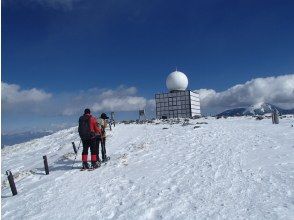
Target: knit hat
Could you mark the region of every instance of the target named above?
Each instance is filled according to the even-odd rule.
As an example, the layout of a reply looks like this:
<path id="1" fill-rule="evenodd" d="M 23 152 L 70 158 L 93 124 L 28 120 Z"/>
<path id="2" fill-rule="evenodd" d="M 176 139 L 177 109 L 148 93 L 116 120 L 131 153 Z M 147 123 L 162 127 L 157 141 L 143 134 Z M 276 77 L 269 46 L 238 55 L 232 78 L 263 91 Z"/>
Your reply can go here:
<path id="1" fill-rule="evenodd" d="M 87 108 L 84 110 L 84 114 L 90 114 L 91 113 L 90 109 Z"/>
<path id="2" fill-rule="evenodd" d="M 100 118 L 104 119 L 108 119 L 109 117 L 104 113 L 102 113 L 100 117 Z"/>

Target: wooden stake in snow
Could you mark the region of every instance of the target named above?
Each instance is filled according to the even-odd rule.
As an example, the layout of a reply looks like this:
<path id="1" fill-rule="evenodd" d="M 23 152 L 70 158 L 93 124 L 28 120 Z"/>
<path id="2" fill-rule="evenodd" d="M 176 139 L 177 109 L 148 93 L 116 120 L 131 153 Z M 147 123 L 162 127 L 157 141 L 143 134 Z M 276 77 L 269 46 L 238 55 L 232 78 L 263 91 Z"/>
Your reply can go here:
<path id="1" fill-rule="evenodd" d="M 17 191 L 14 180 L 13 176 L 10 170 L 7 170 L 6 173 L 8 177 L 8 179 L 10 186 L 13 196 L 17 195 Z"/>
<path id="2" fill-rule="evenodd" d="M 45 171 L 46 175 L 50 174 L 49 173 L 49 169 L 48 165 L 47 156 L 45 156 L 47 155 L 43 156 Z"/>
<path id="3" fill-rule="evenodd" d="M 75 153 L 76 154 L 77 154 L 77 150 L 74 142 L 72 142 L 73 149 Z"/>

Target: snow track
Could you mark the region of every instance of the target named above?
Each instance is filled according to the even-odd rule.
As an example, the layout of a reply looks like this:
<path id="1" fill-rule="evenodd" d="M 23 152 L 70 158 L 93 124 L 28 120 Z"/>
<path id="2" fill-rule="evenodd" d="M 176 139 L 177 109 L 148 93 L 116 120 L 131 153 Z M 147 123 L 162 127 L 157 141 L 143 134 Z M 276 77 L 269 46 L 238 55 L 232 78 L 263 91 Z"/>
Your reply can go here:
<path id="1" fill-rule="evenodd" d="M 111 159 L 107 164 L 92 172 L 81 172 L 77 169 L 70 169 L 73 159 L 71 141 L 78 141 L 75 127 L 34 141 L 18 145 L 2 150 L 2 174 L 10 167 L 12 171 L 23 172 L 27 170 L 35 170 L 38 172 L 29 175 L 16 183 L 20 195 L 11 198 L 9 188 L 2 189 L 2 217 L 6 219 L 149 219 L 294 219 L 294 198 L 293 194 L 294 186 L 294 136 L 293 119 L 283 119 L 279 125 L 272 125 L 270 120 L 256 121 L 250 118 L 226 119 L 204 119 L 191 121 L 191 125 L 183 126 L 179 124 L 169 125 L 165 124 L 153 125 L 118 125 L 110 134 L 107 140 L 107 150 Z M 48 176 L 42 174 L 42 162 L 34 162 L 44 154 L 49 155 L 51 172 Z M 200 128 L 194 128 L 196 122 L 206 121 L 209 124 L 199 124 Z M 76 167 L 81 164 L 79 155 Z M 23 154 L 21 159 L 18 153 Z"/>

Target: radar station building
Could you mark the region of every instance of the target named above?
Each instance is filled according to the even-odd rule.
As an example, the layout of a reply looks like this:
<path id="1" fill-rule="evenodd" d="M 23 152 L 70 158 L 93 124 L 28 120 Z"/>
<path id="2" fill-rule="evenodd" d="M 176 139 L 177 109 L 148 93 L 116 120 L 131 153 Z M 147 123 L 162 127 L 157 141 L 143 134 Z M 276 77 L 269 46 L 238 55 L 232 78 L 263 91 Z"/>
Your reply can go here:
<path id="1" fill-rule="evenodd" d="M 200 101 L 199 94 L 190 90 L 186 90 L 188 86 L 188 80 L 187 76 L 183 73 L 179 71 L 175 71 L 168 75 L 166 82 L 166 85 L 169 91 L 168 93 L 155 94 L 156 108 L 156 116 L 158 119 L 179 118 L 190 118 L 197 117 L 201 116 L 200 105 Z"/>

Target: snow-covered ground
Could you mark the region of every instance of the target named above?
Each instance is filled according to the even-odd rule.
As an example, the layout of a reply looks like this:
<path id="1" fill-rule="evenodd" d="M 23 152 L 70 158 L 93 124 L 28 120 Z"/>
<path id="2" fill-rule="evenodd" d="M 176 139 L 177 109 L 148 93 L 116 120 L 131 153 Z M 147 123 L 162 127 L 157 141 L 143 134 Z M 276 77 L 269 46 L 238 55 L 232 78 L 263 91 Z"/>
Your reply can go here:
<path id="1" fill-rule="evenodd" d="M 279 125 L 273 125 L 269 119 L 259 121 L 244 117 L 214 120 L 214 118 L 190 120 L 191 125 L 170 124 L 117 125 L 108 137 L 107 144 L 108 155 L 112 158 L 107 164 L 92 172 L 78 170 L 81 163 L 80 149 L 78 159 L 73 170 L 71 168 L 74 157 L 71 142 L 75 141 L 78 146 L 79 140 L 76 127 L 58 132 L 52 135 L 25 143 L 2 149 L 2 219 L 9 219 L 294 219 L 294 126 L 294 118 L 281 119 Z M 15 175 L 19 195 L 12 197 L 4 173 L 9 168 Z M 50 175 L 44 175 L 42 155 L 47 155 L 51 170 Z M 197 122 L 205 122 L 209 124 L 198 124 L 200 128 L 194 128 Z"/>

